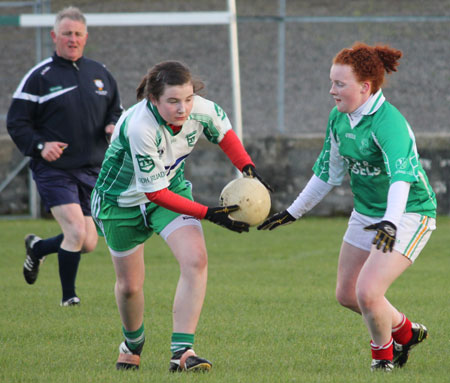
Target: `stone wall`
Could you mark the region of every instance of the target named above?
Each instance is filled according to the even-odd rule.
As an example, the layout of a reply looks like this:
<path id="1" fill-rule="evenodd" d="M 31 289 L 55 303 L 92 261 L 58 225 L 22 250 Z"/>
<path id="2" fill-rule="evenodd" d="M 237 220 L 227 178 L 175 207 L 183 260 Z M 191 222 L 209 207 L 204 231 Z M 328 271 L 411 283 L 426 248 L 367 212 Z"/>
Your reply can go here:
<path id="1" fill-rule="evenodd" d="M 251 140 L 246 138 L 245 145 L 259 171 L 275 190 L 272 196 L 272 210 L 277 211 L 283 209 L 293 201 L 312 175 L 311 169 L 322 147 L 323 135 L 301 135 L 296 137 L 278 136 L 270 136 Z M 196 200 L 210 206 L 217 206 L 221 189 L 231 180 L 236 177 L 236 171 L 219 147 L 202 139 L 186 162 L 186 176 L 194 185 L 194 196 Z M 450 215 L 450 134 L 417 135 L 418 148 L 423 166 L 427 172 L 431 184 L 437 194 L 439 214 Z M 28 207 L 28 173 L 25 168 L 0 195 L 0 215 L 11 214 L 26 214 Z M 311 211 L 311 215 L 346 215 L 351 211 L 353 204 L 347 177 L 342 186 L 334 189 L 322 202 Z M 21 161 L 22 157 L 9 138 L 0 139 L 0 179 L 4 179 L 10 170 Z"/>
<path id="2" fill-rule="evenodd" d="M 323 142 L 323 135 L 301 135 L 296 137 L 274 136 L 245 142 L 245 146 L 257 166 L 258 170 L 275 190 L 272 196 L 272 210 L 277 211 L 284 209 L 293 201 L 312 175 L 312 167 L 322 148 Z M 221 189 L 236 175 L 235 171 L 224 154 L 214 145 L 202 140 L 187 161 L 186 176 L 194 184 L 194 196 L 198 200 L 212 206 L 217 204 Z M 450 215 L 450 133 L 415 135 L 422 164 L 427 173 L 430 182 L 437 196 L 439 214 Z M 311 211 L 311 215 L 347 215 L 353 207 L 352 195 L 347 176 L 342 186 L 334 188 L 324 200 Z"/>

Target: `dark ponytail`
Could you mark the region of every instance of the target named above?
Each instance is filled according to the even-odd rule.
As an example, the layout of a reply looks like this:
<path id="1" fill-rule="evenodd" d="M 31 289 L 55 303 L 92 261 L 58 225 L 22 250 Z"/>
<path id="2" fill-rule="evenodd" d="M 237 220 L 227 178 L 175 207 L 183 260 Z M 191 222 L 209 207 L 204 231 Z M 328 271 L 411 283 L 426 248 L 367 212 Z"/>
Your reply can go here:
<path id="1" fill-rule="evenodd" d="M 163 93 L 166 85 L 174 86 L 177 85 L 183 85 L 187 83 L 192 83 L 195 94 L 204 88 L 204 83 L 198 79 L 193 79 L 189 68 L 184 64 L 178 61 L 166 61 L 155 65 L 148 72 L 142 79 L 136 90 L 137 101 L 139 101 L 145 98 L 148 99 L 152 96 L 158 100 Z"/>

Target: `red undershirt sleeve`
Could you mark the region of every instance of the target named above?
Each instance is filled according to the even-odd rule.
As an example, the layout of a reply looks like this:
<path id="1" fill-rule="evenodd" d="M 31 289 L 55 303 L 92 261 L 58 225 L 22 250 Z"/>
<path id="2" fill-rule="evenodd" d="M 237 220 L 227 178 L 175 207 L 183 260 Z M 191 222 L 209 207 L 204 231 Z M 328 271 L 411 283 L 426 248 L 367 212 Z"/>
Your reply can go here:
<path id="1" fill-rule="evenodd" d="M 238 168 L 241 172 L 245 165 L 251 165 L 255 166 L 236 134 L 233 130 L 229 130 L 219 144 L 220 147 L 237 169 Z"/>
<path id="2" fill-rule="evenodd" d="M 145 193 L 148 199 L 152 202 L 158 205 L 167 209 L 178 213 L 183 214 L 189 215 L 200 219 L 204 218 L 208 209 L 207 207 L 199 203 L 192 201 L 173 192 L 166 188 L 164 189 L 150 193 Z"/>

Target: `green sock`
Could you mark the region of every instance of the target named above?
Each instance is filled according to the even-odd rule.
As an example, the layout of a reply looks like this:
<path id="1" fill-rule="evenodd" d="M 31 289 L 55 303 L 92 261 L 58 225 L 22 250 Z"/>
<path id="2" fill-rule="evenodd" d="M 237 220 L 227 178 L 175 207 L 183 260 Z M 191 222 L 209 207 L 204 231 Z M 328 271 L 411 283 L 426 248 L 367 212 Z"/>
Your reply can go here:
<path id="1" fill-rule="evenodd" d="M 171 346 L 171 350 L 172 354 L 174 354 L 179 351 L 188 348 L 192 348 L 194 343 L 194 334 L 180 333 L 174 333 L 176 332 L 172 333 Z"/>
<path id="2" fill-rule="evenodd" d="M 132 331 L 127 331 L 123 326 L 122 329 L 125 339 L 128 346 L 132 351 L 139 347 L 140 345 L 144 343 L 145 339 L 144 329 L 144 325 L 142 324 L 140 328 L 138 330 Z"/>

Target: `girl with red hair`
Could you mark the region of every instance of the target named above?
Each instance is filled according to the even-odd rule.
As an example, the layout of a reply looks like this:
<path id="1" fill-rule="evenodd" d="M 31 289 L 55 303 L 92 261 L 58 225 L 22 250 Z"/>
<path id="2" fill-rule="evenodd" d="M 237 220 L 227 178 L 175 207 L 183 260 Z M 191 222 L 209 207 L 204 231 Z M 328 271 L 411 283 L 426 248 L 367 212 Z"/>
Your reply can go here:
<path id="1" fill-rule="evenodd" d="M 419 160 L 414 135 L 407 121 L 400 112 L 385 99 L 381 88 L 385 79 L 385 74 L 397 71 L 402 52 L 391 47 L 378 45 L 372 46 L 357 42 L 351 48 L 343 49 L 334 57 L 330 72 L 331 86 L 330 93 L 337 104 L 330 113 L 324 147 L 313 168 L 314 175 L 294 202 L 287 209 L 269 218 L 257 228 L 270 230 L 292 222 L 301 217 L 323 199 L 332 188 L 341 184 L 346 172 L 350 177 L 350 183 L 354 198 L 354 206 L 340 251 L 337 278 L 336 297 L 340 304 L 362 315 L 371 337 L 372 370 L 392 371 L 394 367 L 402 367 L 407 362 L 410 349 L 427 338 L 428 330 L 424 325 L 412 322 L 386 299 L 385 294 L 393 282 L 412 264 L 426 244 L 435 227 L 436 207 L 436 198 Z"/>

